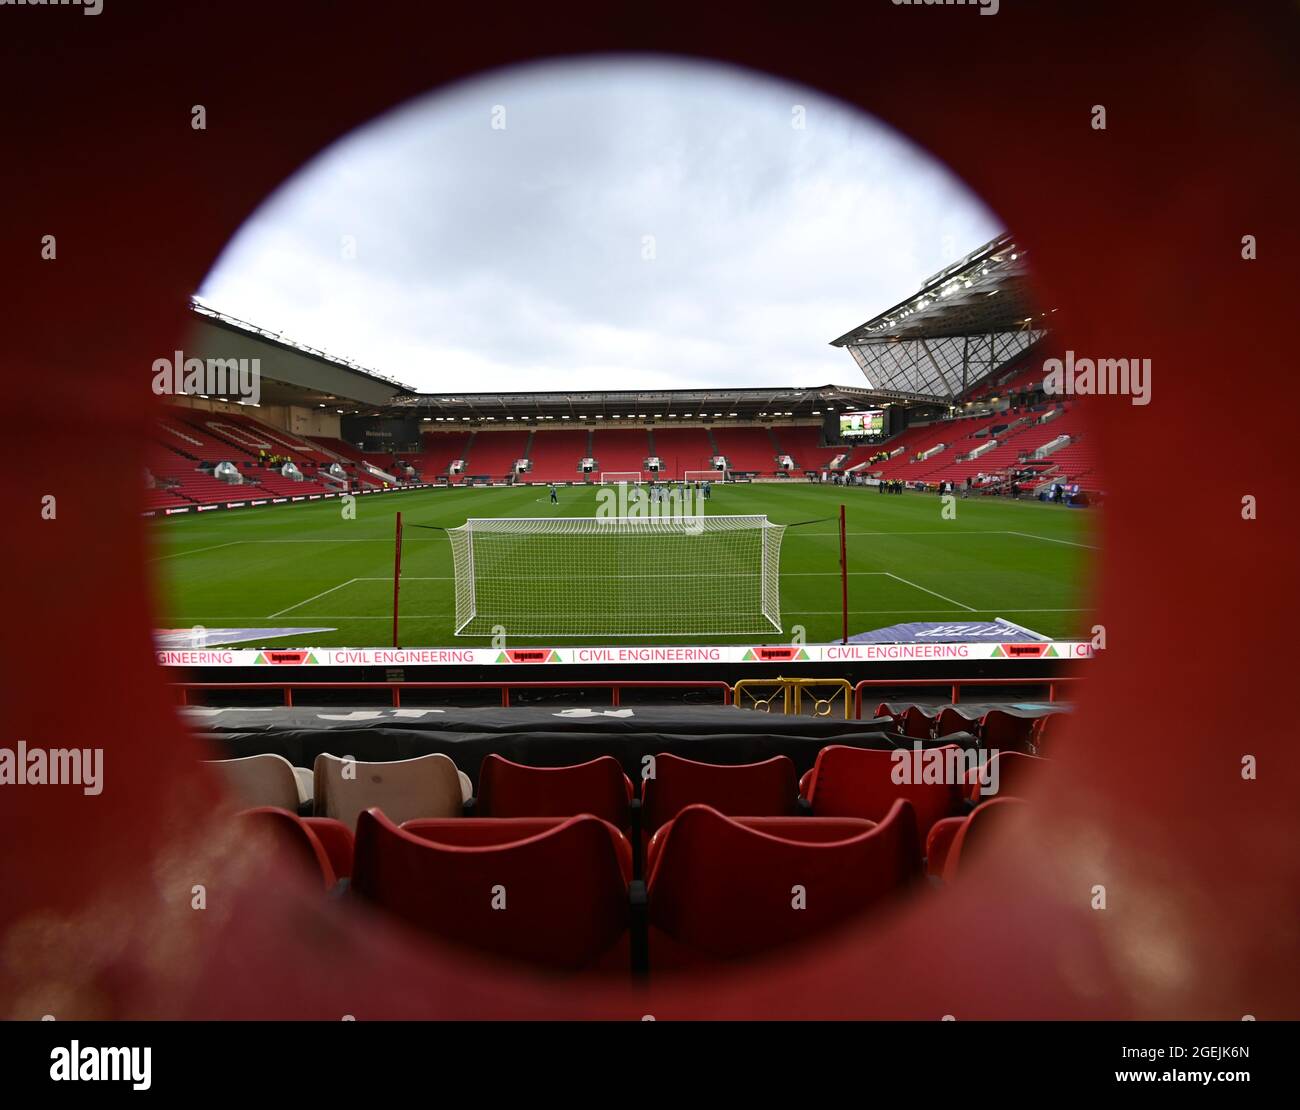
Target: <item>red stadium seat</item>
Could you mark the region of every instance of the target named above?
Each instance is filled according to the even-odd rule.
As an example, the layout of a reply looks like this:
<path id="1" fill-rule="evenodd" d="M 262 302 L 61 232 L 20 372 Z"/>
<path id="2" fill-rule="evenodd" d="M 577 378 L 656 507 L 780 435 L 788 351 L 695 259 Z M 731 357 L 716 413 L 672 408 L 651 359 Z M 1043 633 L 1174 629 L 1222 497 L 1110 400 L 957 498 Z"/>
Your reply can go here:
<path id="1" fill-rule="evenodd" d="M 929 714 L 920 706 L 910 705 L 905 709 L 901 719 L 903 734 L 911 738 L 928 739 L 934 734 L 935 717 Z"/>
<path id="2" fill-rule="evenodd" d="M 797 784 L 794 764 L 788 756 L 781 755 L 758 763 L 731 765 L 702 763 L 668 753 L 654 756 L 654 776 L 642 782 L 642 829 L 651 834 L 689 805 L 704 804 L 730 816 L 776 817 L 793 814 L 797 802 Z"/>
<path id="3" fill-rule="evenodd" d="M 811 937 L 843 923 L 905 887 L 918 873 L 919 849 L 910 804 L 899 799 L 879 824 L 857 819 L 780 818 L 732 819 L 706 806 L 689 806 L 656 834 L 650 845 L 648 899 L 650 970 L 750 957 Z"/>
<path id="4" fill-rule="evenodd" d="M 569 819 L 558 817 L 539 817 L 535 818 L 473 818 L 451 819 L 416 819 L 405 822 L 400 827 L 410 834 L 431 842 L 456 847 L 477 847 L 496 846 L 525 840 L 558 827 Z"/>
<path id="5" fill-rule="evenodd" d="M 1035 754 L 1042 756 L 1048 754 L 1048 745 L 1055 742 L 1055 739 L 1064 728 L 1069 714 L 1059 712 L 1055 712 L 1044 715 L 1035 721 L 1032 733 L 1032 744 Z"/>
<path id="6" fill-rule="evenodd" d="M 335 875 L 339 879 L 349 878 L 352 872 L 354 848 L 354 836 L 352 830 L 342 822 L 331 818 L 317 817 L 304 817 L 303 822 L 316 837 L 326 852 Z"/>
<path id="7" fill-rule="evenodd" d="M 487 829 L 488 822 L 477 818 L 413 822 L 419 833 L 397 827 L 375 808 L 359 816 L 352 888 L 358 896 L 432 935 L 505 959 L 572 971 L 596 966 L 627 965 L 626 944 L 630 914 L 628 887 L 631 876 L 631 851 L 624 836 L 612 825 L 588 815 L 566 819 L 520 839 L 521 826 Z M 462 824 L 480 825 L 479 844 L 465 845 Z"/>
<path id="8" fill-rule="evenodd" d="M 329 855 L 314 831 L 303 819 L 285 809 L 265 806 L 242 811 L 237 815 L 254 834 L 264 836 L 269 844 L 322 884 L 325 890 L 332 890 L 337 884 L 338 877 L 331 863 Z"/>
<path id="9" fill-rule="evenodd" d="M 632 785 L 618 760 L 606 755 L 579 765 L 560 767 L 535 767 L 516 764 L 494 753 L 483 758 L 480 770 L 475 815 L 482 817 L 567 817 L 585 813 L 592 814 L 624 830 L 629 826 L 629 808 L 633 793 Z"/>
<path id="10" fill-rule="evenodd" d="M 933 735 L 937 738 L 961 732 L 973 732 L 978 728 L 977 720 L 967 716 L 959 709 L 950 706 L 942 709 L 936 718 Z"/>
<path id="11" fill-rule="evenodd" d="M 1020 816 L 1027 803 L 1023 799 L 1011 798 L 994 798 L 980 804 L 961 822 L 961 826 L 953 837 L 942 865 L 942 875 L 944 883 L 951 883 L 957 876 L 960 870 L 969 863 L 972 851 L 978 852 L 983 850 L 987 840 L 998 828 Z"/>
<path id="12" fill-rule="evenodd" d="M 992 797 L 1023 796 L 1035 778 L 1042 773 L 1048 761 L 1037 757 L 1010 751 L 1001 751 L 991 755 L 988 760 L 989 766 L 980 773 L 973 773 L 969 776 L 966 794 L 968 801 L 977 804 Z M 996 774 L 996 789 L 986 793 L 981 781 L 982 777 L 993 788 L 993 775 Z"/>
<path id="13" fill-rule="evenodd" d="M 815 816 L 857 817 L 877 821 L 882 820 L 897 798 L 904 798 L 912 804 L 917 823 L 918 843 L 923 844 L 932 824 L 959 811 L 964 781 L 894 783 L 896 763 L 894 750 L 870 750 L 832 744 L 819 752 L 805 795 Z M 930 750 L 946 752 L 951 749 L 945 747 Z"/>
<path id="14" fill-rule="evenodd" d="M 1032 739 L 1035 723 L 1035 718 L 1017 716 L 1002 710 L 987 711 L 981 720 L 980 725 L 981 744 L 986 748 L 1025 753 L 1030 753 L 1032 749 Z"/>
<path id="15" fill-rule="evenodd" d="M 965 822 L 965 817 L 950 817 L 939 820 L 932 826 L 925 843 L 926 875 L 931 878 L 941 878 L 948 853 L 957 834 Z"/>

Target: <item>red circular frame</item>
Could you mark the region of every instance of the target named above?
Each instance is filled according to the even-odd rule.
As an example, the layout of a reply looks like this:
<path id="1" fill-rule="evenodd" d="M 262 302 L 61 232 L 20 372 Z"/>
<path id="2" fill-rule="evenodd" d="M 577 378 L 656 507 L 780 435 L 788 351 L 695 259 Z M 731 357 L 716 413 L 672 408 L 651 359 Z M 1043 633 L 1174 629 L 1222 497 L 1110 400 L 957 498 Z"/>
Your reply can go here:
<path id="1" fill-rule="evenodd" d="M 735 17 L 679 2 L 636 11 L 586 3 L 518 19 L 411 3 L 377 11 L 308 2 L 114 5 L 95 19 L 75 9 L 8 9 L 0 82 L 11 111 L 0 124 L 10 183 L 3 244 L 8 380 L 6 599 L 2 743 L 105 746 L 106 790 L 95 799 L 75 791 L 5 792 L 0 889 L 22 893 L 0 904 L 0 997 L 12 999 L 7 1016 L 369 1017 L 781 1016 L 794 1017 L 1294 1017 L 1300 812 L 1293 799 L 1298 759 L 1281 702 L 1292 674 L 1286 624 L 1296 529 L 1287 516 L 1289 331 L 1300 185 L 1295 11 L 1285 5 L 1003 5 L 993 19 L 967 8 L 880 5 L 829 21 L 776 5 Z M 271 189 L 324 146 L 399 101 L 483 69 L 549 55 L 630 50 L 676 52 L 735 62 L 836 95 L 893 124 L 957 170 L 1033 250 L 1040 286 L 1073 350 L 1153 359 L 1153 403 L 1098 402 L 1099 434 L 1110 477 L 1097 605 L 1108 639 L 1061 755 L 1071 783 L 1039 808 L 1031 844 L 986 865 L 974 881 L 793 957 L 713 981 L 657 985 L 647 997 L 616 988 L 564 988 L 490 971 L 352 919 L 327 921 L 295 890 L 226 889 L 227 908 L 201 918 L 188 906 L 194 859 L 179 852 L 214 801 L 150 653 L 151 599 L 139 485 L 151 410 L 140 403 L 147 366 L 184 336 L 186 298 L 229 237 Z M 191 105 L 207 107 L 207 130 L 190 129 Z M 57 261 L 40 257 L 45 235 L 57 237 Z M 1258 260 L 1241 258 L 1246 234 L 1257 236 Z M 1095 104 L 1107 108 L 1107 130 L 1090 127 Z M 1259 519 L 1243 520 L 1244 496 L 1257 498 Z M 1258 759 L 1258 778 L 1242 778 L 1243 757 Z"/>

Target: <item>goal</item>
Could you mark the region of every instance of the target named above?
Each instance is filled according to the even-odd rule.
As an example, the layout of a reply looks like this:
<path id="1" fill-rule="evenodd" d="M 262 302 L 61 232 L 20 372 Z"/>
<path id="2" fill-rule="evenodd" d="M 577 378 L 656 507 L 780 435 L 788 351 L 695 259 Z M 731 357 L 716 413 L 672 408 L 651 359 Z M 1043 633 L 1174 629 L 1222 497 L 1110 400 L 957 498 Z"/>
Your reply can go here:
<path id="1" fill-rule="evenodd" d="M 601 471 L 599 475 L 599 484 L 604 485 L 610 485 L 628 483 L 640 484 L 644 479 L 643 472 L 607 472 Z"/>
<path id="2" fill-rule="evenodd" d="M 447 529 L 453 553 L 456 636 L 492 636 L 500 626 L 507 636 L 590 637 L 764 635 L 781 631 L 779 588 L 780 549 L 785 528 L 760 515 L 732 516 L 644 516 L 577 518 L 471 518 L 461 527 Z"/>
<path id="3" fill-rule="evenodd" d="M 704 470 L 685 470 L 682 479 L 687 482 L 720 482 L 725 480 L 727 472 L 717 469 L 708 469 Z"/>

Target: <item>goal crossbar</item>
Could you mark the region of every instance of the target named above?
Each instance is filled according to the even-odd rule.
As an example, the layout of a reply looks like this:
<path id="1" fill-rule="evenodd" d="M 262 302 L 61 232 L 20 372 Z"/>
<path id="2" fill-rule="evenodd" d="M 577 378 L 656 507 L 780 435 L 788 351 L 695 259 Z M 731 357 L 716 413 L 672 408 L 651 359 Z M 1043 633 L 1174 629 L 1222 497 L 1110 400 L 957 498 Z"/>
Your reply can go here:
<path id="1" fill-rule="evenodd" d="M 603 485 L 629 483 L 639 483 L 645 480 L 643 471 L 630 472 L 610 471 L 600 471 L 598 477 L 599 483 Z"/>
<path id="2" fill-rule="evenodd" d="M 760 515 L 647 514 L 599 517 L 469 518 L 463 526 L 447 529 L 452 549 L 455 589 L 455 634 L 559 637 L 721 635 L 763 635 L 781 631 L 779 588 L 780 548 L 785 528 Z"/>

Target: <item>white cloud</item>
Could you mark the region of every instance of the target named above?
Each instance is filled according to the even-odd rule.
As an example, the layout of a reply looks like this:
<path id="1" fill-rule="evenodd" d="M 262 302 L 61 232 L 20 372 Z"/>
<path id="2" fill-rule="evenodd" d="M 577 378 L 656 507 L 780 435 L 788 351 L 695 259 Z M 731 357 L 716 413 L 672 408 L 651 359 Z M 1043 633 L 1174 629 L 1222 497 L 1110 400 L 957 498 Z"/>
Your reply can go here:
<path id="1" fill-rule="evenodd" d="M 809 90 L 713 64 L 644 58 L 539 64 L 488 75 L 410 103 L 343 139 L 293 177 L 240 229 L 199 292 L 214 307 L 430 391 L 855 383 L 861 379 L 849 356 L 828 341 L 913 292 L 923 279 L 1002 230 L 996 218 L 944 167 L 875 121 Z M 493 106 L 506 106 L 506 130 L 491 129 Z M 790 127 L 794 104 L 806 107 L 806 130 Z M 356 258 L 343 258 L 342 237 L 355 237 Z M 654 236 L 655 260 L 642 258 L 646 235 Z"/>

